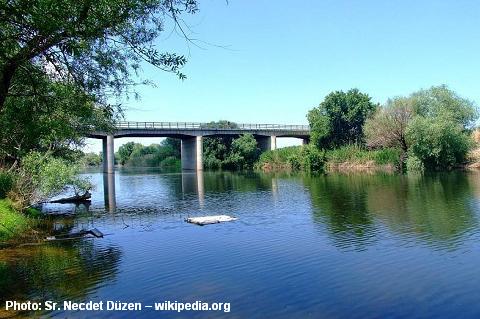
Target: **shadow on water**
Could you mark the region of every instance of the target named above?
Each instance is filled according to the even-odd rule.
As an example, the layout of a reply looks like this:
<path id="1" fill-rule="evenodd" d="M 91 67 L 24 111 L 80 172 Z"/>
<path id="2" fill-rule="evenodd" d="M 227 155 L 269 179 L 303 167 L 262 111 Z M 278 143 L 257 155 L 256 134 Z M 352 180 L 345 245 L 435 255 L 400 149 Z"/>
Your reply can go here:
<path id="1" fill-rule="evenodd" d="M 3 308 L 5 304 L 4 301 L 9 300 L 42 302 L 47 300 L 58 301 L 66 300 L 79 301 L 83 300 L 94 291 L 98 286 L 114 280 L 117 274 L 117 268 L 122 256 L 121 250 L 115 246 L 102 246 L 91 240 L 84 240 L 37 246 L 30 246 L 14 249 L 6 249 L 1 251 L 0 260 L 0 300 Z M 12 316 L 17 314 L 4 312 L 5 316 Z M 0 310 L 0 314 L 5 310 Z"/>
<path id="2" fill-rule="evenodd" d="M 305 184 L 310 192 L 314 208 L 313 218 L 319 227 L 326 227 L 336 245 L 343 248 L 362 249 L 379 239 L 379 227 L 387 227 L 400 235 L 409 236 L 430 246 L 441 248 L 453 248 L 460 243 L 463 235 L 477 226 L 474 209 L 472 180 L 475 178 L 463 172 L 453 172 L 433 175 L 392 175 L 388 174 L 370 175 L 343 175 L 339 174 L 304 178 Z"/>

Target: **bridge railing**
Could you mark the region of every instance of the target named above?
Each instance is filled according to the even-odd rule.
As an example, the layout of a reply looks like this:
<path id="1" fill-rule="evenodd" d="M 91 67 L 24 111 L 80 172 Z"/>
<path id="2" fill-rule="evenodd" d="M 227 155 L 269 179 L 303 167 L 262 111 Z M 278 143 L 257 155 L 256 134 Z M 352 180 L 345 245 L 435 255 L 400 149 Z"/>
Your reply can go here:
<path id="1" fill-rule="evenodd" d="M 192 130 L 198 129 L 205 130 L 277 130 L 300 131 L 309 131 L 309 125 L 294 125 L 272 124 L 246 124 L 230 123 L 228 127 L 223 124 L 216 125 L 216 123 L 206 123 L 184 122 L 141 122 L 121 121 L 116 123 L 116 129 L 160 129 L 183 130 L 187 129 Z"/>

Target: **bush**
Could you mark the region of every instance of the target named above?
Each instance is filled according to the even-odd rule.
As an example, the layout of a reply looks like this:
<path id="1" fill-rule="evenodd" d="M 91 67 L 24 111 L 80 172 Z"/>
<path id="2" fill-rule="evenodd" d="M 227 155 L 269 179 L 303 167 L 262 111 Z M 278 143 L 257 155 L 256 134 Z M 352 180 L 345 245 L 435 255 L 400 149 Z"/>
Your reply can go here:
<path id="1" fill-rule="evenodd" d="M 407 171 L 412 172 L 422 172 L 424 171 L 424 167 L 423 163 L 419 158 L 412 154 L 413 155 L 408 156 L 406 163 L 406 165 Z"/>
<path id="2" fill-rule="evenodd" d="M 407 129 L 407 136 L 410 146 L 409 153 L 419 159 L 427 170 L 433 170 L 450 169 L 465 162 L 468 151 L 471 149 L 473 142 L 472 138 L 467 133 L 460 124 L 448 117 L 435 117 L 427 118 L 419 116 L 413 120 Z"/>
<path id="3" fill-rule="evenodd" d="M 320 150 L 312 145 L 308 145 L 301 148 L 300 158 L 303 159 L 303 163 L 301 163 L 301 167 L 306 171 L 311 172 L 316 172 L 316 173 L 324 171 L 325 159 L 325 152 Z"/>
<path id="4" fill-rule="evenodd" d="M 400 157 L 401 151 L 396 148 L 388 148 L 376 150 L 368 150 L 362 147 L 355 144 L 351 144 L 335 149 L 327 151 L 326 154 L 327 161 L 331 163 L 345 163 L 347 162 L 353 164 L 365 164 L 368 162 L 372 161 L 376 164 L 380 165 L 384 165 L 391 164 L 397 167 L 400 165 Z"/>
<path id="5" fill-rule="evenodd" d="M 31 204 L 40 202 L 58 194 L 70 186 L 74 191 L 77 194 L 84 192 L 92 188 L 91 183 L 86 179 L 78 177 L 80 170 L 80 166 L 65 160 L 53 157 L 49 154 L 44 154 L 36 152 L 31 152 L 23 159 L 21 168 L 17 172 L 17 176 L 15 184 L 12 190 L 14 194 L 14 199 L 18 209 L 21 210 L 25 207 Z"/>
<path id="6" fill-rule="evenodd" d="M 300 170 L 311 172 L 320 172 L 324 170 L 325 158 L 325 152 L 318 149 L 312 145 L 305 146 L 297 146 L 287 147 L 269 151 L 262 153 L 259 160 L 255 165 L 255 169 L 266 169 L 266 168 L 275 170 L 279 169 Z"/>
<path id="7" fill-rule="evenodd" d="M 12 188 L 14 183 L 14 178 L 13 174 L 5 171 L 0 171 L 0 199 L 5 198 Z"/>

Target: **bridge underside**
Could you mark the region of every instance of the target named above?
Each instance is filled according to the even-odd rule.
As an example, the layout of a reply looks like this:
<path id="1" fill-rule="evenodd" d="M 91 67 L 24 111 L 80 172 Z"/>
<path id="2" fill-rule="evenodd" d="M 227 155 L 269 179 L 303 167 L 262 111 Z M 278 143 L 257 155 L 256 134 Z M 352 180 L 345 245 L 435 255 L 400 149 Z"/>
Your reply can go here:
<path id="1" fill-rule="evenodd" d="M 178 130 L 174 131 L 165 130 L 161 132 L 153 130 L 119 130 L 112 134 L 102 133 L 93 133 L 88 136 L 90 138 L 102 139 L 103 145 L 103 167 L 104 173 L 114 173 L 114 139 L 125 137 L 169 137 L 181 140 L 181 162 L 183 170 L 195 170 L 193 171 L 203 170 L 203 137 L 226 136 L 239 136 L 246 133 L 252 134 L 257 141 L 258 145 L 262 152 L 276 149 L 276 137 L 290 137 L 302 139 L 304 144 L 308 142 L 309 136 L 308 132 L 297 132 L 261 130 L 255 130 L 250 132 L 246 132 L 241 130 L 231 130 L 217 130 L 195 131 L 190 130 L 183 132 Z"/>

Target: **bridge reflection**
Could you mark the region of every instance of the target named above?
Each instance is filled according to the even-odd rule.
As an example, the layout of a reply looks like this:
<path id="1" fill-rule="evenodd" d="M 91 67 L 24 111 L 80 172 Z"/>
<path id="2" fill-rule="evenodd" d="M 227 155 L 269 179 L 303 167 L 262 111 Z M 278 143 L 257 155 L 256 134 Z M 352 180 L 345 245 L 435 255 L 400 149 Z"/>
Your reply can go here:
<path id="1" fill-rule="evenodd" d="M 116 202 L 115 181 L 115 173 L 109 173 L 111 174 L 104 173 L 103 176 L 103 186 L 104 194 L 105 210 L 109 212 L 114 212 L 116 209 Z"/>
<path id="2" fill-rule="evenodd" d="M 196 172 L 185 172 L 181 174 L 181 190 L 184 195 L 197 195 L 199 204 L 201 208 L 204 206 L 205 200 L 205 187 L 204 176 L 203 171 L 198 171 Z M 109 212 L 113 212 L 117 209 L 116 194 L 116 173 L 108 173 L 110 174 L 104 173 L 103 176 L 103 184 L 104 202 L 105 210 Z"/>

